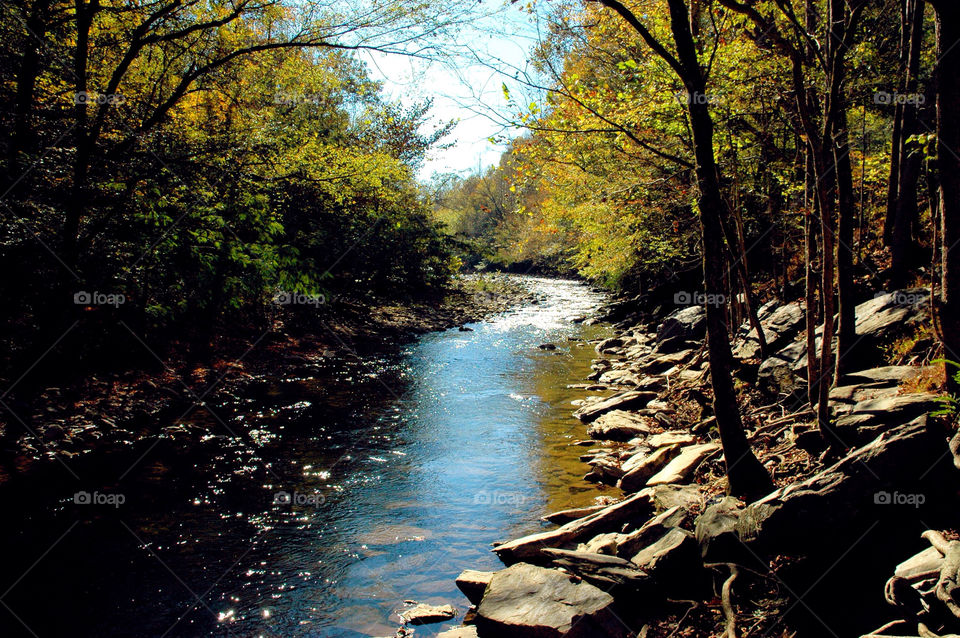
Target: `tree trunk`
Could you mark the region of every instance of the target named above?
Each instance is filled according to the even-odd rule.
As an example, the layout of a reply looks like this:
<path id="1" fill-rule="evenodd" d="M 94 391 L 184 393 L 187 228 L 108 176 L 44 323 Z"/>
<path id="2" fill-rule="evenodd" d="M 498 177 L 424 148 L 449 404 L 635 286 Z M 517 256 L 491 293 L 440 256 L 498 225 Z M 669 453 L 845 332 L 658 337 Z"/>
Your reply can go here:
<path id="1" fill-rule="evenodd" d="M 906 139 L 920 132 L 920 103 L 910 100 L 898 100 L 902 121 L 898 168 L 897 176 L 898 192 L 893 205 L 893 215 L 888 244 L 891 252 L 891 283 L 895 288 L 906 285 L 910 268 L 914 266 L 913 253 L 914 242 L 913 231 L 918 214 L 917 191 L 922 165 L 922 157 L 917 153 L 909 153 L 906 146 Z M 922 43 L 924 4 L 919 0 L 911 0 L 911 12 L 908 60 L 905 77 L 901 87 L 901 98 L 918 95 L 918 80 Z"/>
<path id="2" fill-rule="evenodd" d="M 849 154 L 849 138 L 847 124 L 846 103 L 839 105 L 833 152 L 837 176 L 838 207 L 837 252 L 837 287 L 838 319 L 836 369 L 836 378 L 840 377 L 853 369 L 851 351 L 856 342 L 855 311 L 856 304 L 854 278 L 854 256 L 853 252 L 854 230 L 857 215 L 855 201 L 851 162 Z"/>
<path id="3" fill-rule="evenodd" d="M 960 144 L 960 84 L 957 80 L 957 70 L 960 66 L 960 8 L 954 0 L 940 0 L 932 3 L 937 11 L 937 130 L 939 143 L 938 158 L 940 180 L 941 234 L 942 241 L 940 298 L 934 300 L 936 319 L 945 359 L 960 362 L 960 159 L 957 155 Z M 960 394 L 960 384 L 952 378 L 954 369 L 946 363 L 948 391 L 955 396 Z"/>

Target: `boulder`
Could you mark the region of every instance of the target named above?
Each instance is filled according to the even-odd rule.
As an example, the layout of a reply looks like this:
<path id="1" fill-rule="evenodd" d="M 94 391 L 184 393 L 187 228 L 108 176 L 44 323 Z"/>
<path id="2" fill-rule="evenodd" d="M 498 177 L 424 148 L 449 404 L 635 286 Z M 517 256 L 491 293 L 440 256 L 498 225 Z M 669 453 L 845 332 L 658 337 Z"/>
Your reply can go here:
<path id="1" fill-rule="evenodd" d="M 599 440 L 627 441 L 636 437 L 648 435 L 660 429 L 659 423 L 654 417 L 637 415 L 623 410 L 614 410 L 601 415 L 592 422 L 586 433 L 592 438 Z"/>
<path id="2" fill-rule="evenodd" d="M 758 311 L 758 318 L 763 329 L 765 338 L 770 352 L 775 352 L 794 340 L 804 325 L 804 306 L 798 302 L 780 305 L 774 300 L 763 305 Z M 733 356 L 738 359 L 749 359 L 759 356 L 760 346 L 756 331 L 746 321 L 738 332 L 733 345 Z"/>
<path id="3" fill-rule="evenodd" d="M 638 552 L 631 561 L 643 571 L 652 576 L 664 589 L 667 594 L 690 589 L 691 580 L 695 580 L 699 586 L 703 568 L 699 546 L 693 534 L 680 528 L 671 528 L 660 539 Z"/>
<path id="4" fill-rule="evenodd" d="M 889 428 L 935 411 L 944 405 L 938 396 L 930 393 L 914 393 L 861 400 L 836 420 L 837 433 L 847 446 L 862 445 Z"/>
<path id="5" fill-rule="evenodd" d="M 474 605 L 478 604 L 483 596 L 485 590 L 493 575 L 493 572 L 480 571 L 467 569 L 463 571 L 456 579 L 455 583 L 468 600 Z"/>
<path id="6" fill-rule="evenodd" d="M 664 432 L 664 433 L 653 435 L 647 438 L 645 443 L 652 448 L 658 448 L 667 446 L 678 445 L 684 446 L 692 444 L 697 441 L 697 437 L 691 434 L 680 432 Z"/>
<path id="7" fill-rule="evenodd" d="M 476 626 L 463 626 L 447 630 L 436 634 L 435 638 L 478 638 L 478 632 Z"/>
<path id="8" fill-rule="evenodd" d="M 679 444 L 658 448 L 656 451 L 649 455 L 644 452 L 636 454 L 628 459 L 620 468 L 625 472 L 616 485 L 626 493 L 636 492 L 646 486 L 648 480 L 663 469 L 667 464 L 679 455 L 681 449 Z"/>
<path id="9" fill-rule="evenodd" d="M 911 288 L 880 294 L 856 307 L 856 332 L 859 337 L 888 338 L 904 331 L 929 318 L 929 290 L 925 288 Z"/>
<path id="10" fill-rule="evenodd" d="M 621 557 L 630 558 L 636 555 L 642 549 L 650 545 L 665 535 L 670 529 L 681 527 L 690 517 L 689 511 L 681 506 L 677 505 L 655 516 L 638 529 L 628 534 L 623 534 L 618 540 L 616 554 Z"/>
<path id="11" fill-rule="evenodd" d="M 607 350 L 614 350 L 624 347 L 624 340 L 619 337 L 612 337 L 601 341 L 594 347 L 597 354 L 602 356 Z"/>
<path id="12" fill-rule="evenodd" d="M 598 419 L 601 415 L 614 410 L 624 410 L 645 408 L 648 403 L 656 398 L 656 393 L 645 391 L 627 391 L 583 406 L 575 412 L 574 416 L 583 422 L 590 423 Z"/>
<path id="13" fill-rule="evenodd" d="M 648 486 L 683 482 L 693 473 L 705 459 L 719 451 L 720 445 L 712 443 L 706 443 L 682 448 L 679 454 L 661 470 L 647 481 Z"/>
<path id="14" fill-rule="evenodd" d="M 671 338 L 680 337 L 693 340 L 700 339 L 706 334 L 706 310 L 701 306 L 690 306 L 676 311 L 665 318 L 658 328 L 656 340 L 659 343 Z"/>
<path id="15" fill-rule="evenodd" d="M 921 495 L 929 502 L 947 481 L 945 472 L 952 471 L 943 434 L 927 424 L 926 417 L 920 417 L 909 423 L 890 430 L 823 471 L 805 480 L 781 488 L 744 508 L 736 524 L 737 532 L 741 539 L 759 553 L 769 552 L 789 556 L 816 556 L 828 543 L 839 547 L 854 540 L 878 522 L 893 526 L 904 522 L 904 508 L 908 508 L 913 518 L 921 511 L 911 506 L 892 504 L 892 494 Z"/>
<path id="16" fill-rule="evenodd" d="M 400 615 L 404 623 L 417 625 L 441 622 L 452 619 L 456 616 L 456 609 L 451 605 L 432 606 L 427 604 L 421 603 L 414 607 L 403 612 Z"/>
<path id="17" fill-rule="evenodd" d="M 540 518 L 544 521 L 561 525 L 582 518 L 588 515 L 604 509 L 608 505 L 596 505 L 580 508 L 573 508 L 552 513 Z"/>
<path id="18" fill-rule="evenodd" d="M 558 548 L 575 544 L 604 532 L 616 531 L 622 528 L 625 523 L 648 519 L 652 513 L 652 494 L 648 492 L 641 492 L 619 502 L 606 507 L 602 510 L 566 524 L 557 529 L 530 535 L 501 544 L 495 547 L 493 551 L 507 564 L 523 561 L 534 562 L 543 560 L 542 550 L 549 547 Z"/>
<path id="19" fill-rule="evenodd" d="M 695 536 L 700 547 L 701 555 L 705 562 L 735 562 L 743 564 L 750 561 L 736 531 L 736 527 L 744 503 L 735 497 L 726 496 L 720 502 L 708 506 L 697 519 L 695 525 Z"/>
<path id="20" fill-rule="evenodd" d="M 587 582 L 573 578 L 561 571 L 523 563 L 519 563 L 494 574 L 477 611 L 476 623 L 480 634 L 509 638 L 626 638 L 630 633 L 614 613 L 614 599 L 610 594 Z"/>
<path id="21" fill-rule="evenodd" d="M 766 391 L 773 393 L 791 394 L 803 386 L 804 382 L 798 377 L 794 371 L 797 365 L 805 361 L 806 351 L 805 339 L 801 339 L 786 346 L 764 360 L 760 365 L 757 372 L 757 384 Z"/>

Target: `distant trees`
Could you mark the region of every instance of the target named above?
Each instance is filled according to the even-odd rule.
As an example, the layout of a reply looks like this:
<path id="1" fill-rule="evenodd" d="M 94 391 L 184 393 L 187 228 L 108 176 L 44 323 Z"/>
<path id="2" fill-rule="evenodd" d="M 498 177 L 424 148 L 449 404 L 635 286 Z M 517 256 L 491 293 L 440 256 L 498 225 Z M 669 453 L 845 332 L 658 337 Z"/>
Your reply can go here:
<path id="1" fill-rule="evenodd" d="M 0 14 L 0 33 L 8 44 L 0 70 L 0 144 L 4 161 L 0 177 L 0 261 L 5 272 L 3 297 L 19 301 L 5 310 L 11 351 L 29 347 L 39 329 L 45 348 L 83 308 L 71 302 L 75 290 L 121 291 L 128 300 L 114 317 L 151 331 L 179 325 L 205 341 L 225 314 L 255 323 L 276 291 L 408 294 L 444 282 L 454 266 L 446 239 L 429 216 L 428 204 L 414 178 L 425 152 L 449 132 L 451 124 L 430 125 L 429 102 L 404 108 L 384 99 L 352 52 L 369 49 L 415 55 L 430 54 L 426 36 L 439 34 L 459 20 L 457 11 L 421 2 L 320 2 L 307 5 L 270 0 L 214 1 L 10 0 Z"/>

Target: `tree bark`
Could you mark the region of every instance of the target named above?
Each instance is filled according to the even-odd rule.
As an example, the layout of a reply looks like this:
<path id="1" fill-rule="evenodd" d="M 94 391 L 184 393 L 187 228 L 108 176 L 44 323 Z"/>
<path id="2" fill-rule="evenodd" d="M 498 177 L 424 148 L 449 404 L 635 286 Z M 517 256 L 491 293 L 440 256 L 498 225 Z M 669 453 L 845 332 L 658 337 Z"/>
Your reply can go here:
<path id="1" fill-rule="evenodd" d="M 944 349 L 944 358 L 960 362 L 960 159 L 957 154 L 960 149 L 960 84 L 957 80 L 957 70 L 960 66 L 960 6 L 953 0 L 938 0 L 931 3 L 937 11 L 937 108 L 938 160 L 940 179 L 939 199 L 940 203 L 942 248 L 941 253 L 941 284 L 938 299 L 934 299 L 934 311 L 939 336 Z M 953 368 L 946 363 L 947 389 L 954 396 L 960 395 L 960 383 L 953 379 Z"/>

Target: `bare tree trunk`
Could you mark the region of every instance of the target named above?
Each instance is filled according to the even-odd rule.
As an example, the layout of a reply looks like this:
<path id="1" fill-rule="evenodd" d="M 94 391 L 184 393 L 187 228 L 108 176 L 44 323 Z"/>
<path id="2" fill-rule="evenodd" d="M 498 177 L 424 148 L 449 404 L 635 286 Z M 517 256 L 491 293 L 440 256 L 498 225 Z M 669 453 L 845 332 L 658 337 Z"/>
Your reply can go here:
<path id="1" fill-rule="evenodd" d="M 956 74 L 960 64 L 960 6 L 953 0 L 939 0 L 931 3 L 937 9 L 937 101 L 940 189 L 939 193 L 942 241 L 940 298 L 934 300 L 935 317 L 941 342 L 944 348 L 944 358 L 960 362 L 960 160 L 956 153 L 960 146 L 960 86 Z M 960 384 L 952 378 L 953 369 L 947 364 L 948 391 L 955 396 L 960 394 Z"/>
<path id="2" fill-rule="evenodd" d="M 919 98 L 912 100 L 906 98 L 918 95 L 918 79 L 922 49 L 922 41 L 924 6 L 922 0 L 910 0 L 911 12 L 908 63 L 898 102 L 902 119 L 898 172 L 896 178 L 898 186 L 898 193 L 893 205 L 893 219 L 888 243 L 891 253 L 891 269 L 890 276 L 892 285 L 899 287 L 906 284 L 909 271 L 914 264 L 912 251 L 914 246 L 913 229 L 918 216 L 917 191 L 922 165 L 922 158 L 918 153 L 908 154 L 905 141 L 911 136 L 920 132 L 919 107 Z"/>

